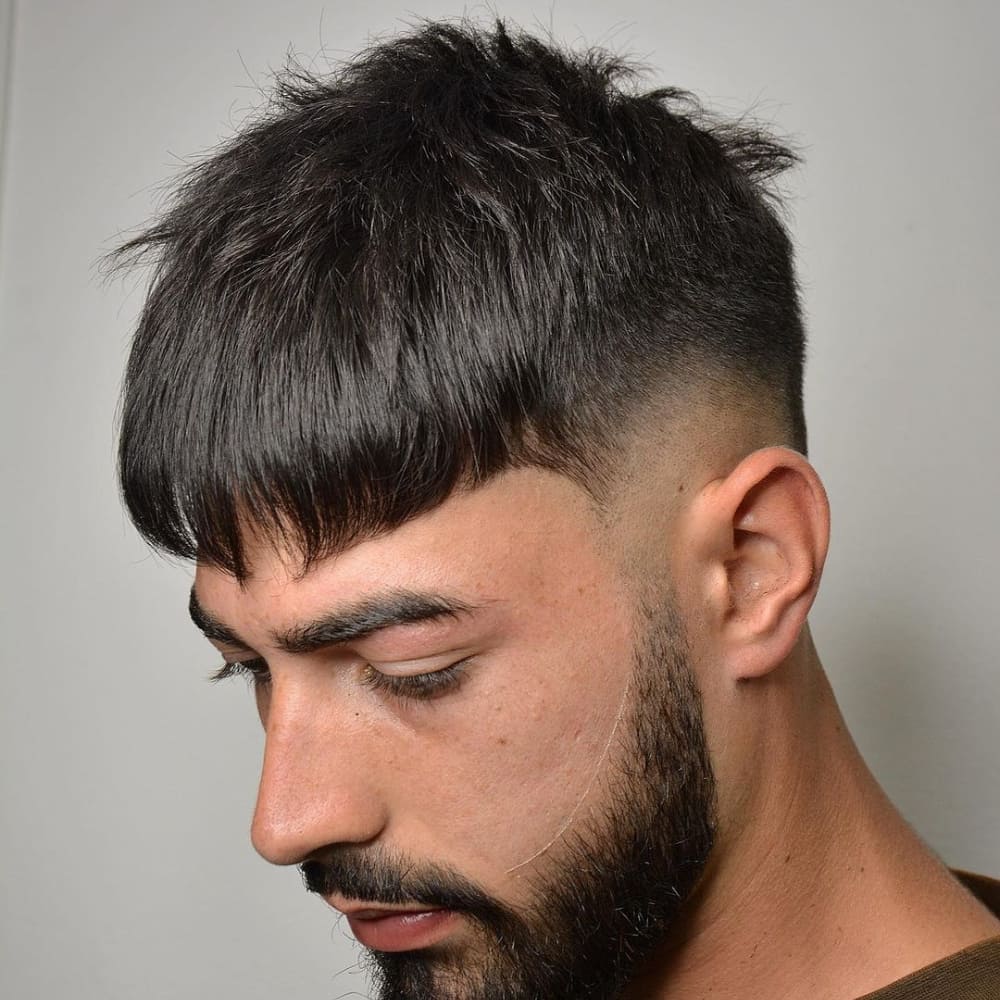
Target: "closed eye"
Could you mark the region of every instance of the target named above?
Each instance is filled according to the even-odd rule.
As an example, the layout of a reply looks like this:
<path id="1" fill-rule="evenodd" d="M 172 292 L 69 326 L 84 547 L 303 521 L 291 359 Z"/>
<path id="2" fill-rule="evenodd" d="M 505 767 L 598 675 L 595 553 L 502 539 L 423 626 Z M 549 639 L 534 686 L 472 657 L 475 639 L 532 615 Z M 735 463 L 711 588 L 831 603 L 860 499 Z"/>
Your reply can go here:
<path id="1" fill-rule="evenodd" d="M 366 664 L 362 673 L 363 683 L 371 689 L 382 692 L 403 700 L 429 701 L 457 690 L 465 677 L 465 670 L 472 657 L 468 657 L 441 668 L 427 672 L 411 674 L 394 674 L 381 671 L 371 664 Z"/>
<path id="2" fill-rule="evenodd" d="M 457 690 L 465 677 L 465 670 L 472 657 L 468 657 L 441 668 L 421 673 L 405 674 L 393 674 L 380 670 L 370 663 L 365 664 L 361 672 L 361 681 L 368 688 L 403 700 L 429 701 Z M 243 677 L 255 687 L 263 687 L 271 684 L 271 673 L 264 658 L 254 658 L 245 660 L 226 662 L 209 676 L 213 683 L 237 677 Z"/>

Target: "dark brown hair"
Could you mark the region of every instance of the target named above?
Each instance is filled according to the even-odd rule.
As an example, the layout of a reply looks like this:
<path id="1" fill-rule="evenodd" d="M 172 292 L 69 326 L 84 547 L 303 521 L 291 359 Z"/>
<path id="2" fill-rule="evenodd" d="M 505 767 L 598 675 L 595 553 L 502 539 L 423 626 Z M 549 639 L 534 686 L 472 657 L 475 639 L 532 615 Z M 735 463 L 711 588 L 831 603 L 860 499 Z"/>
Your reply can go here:
<path id="1" fill-rule="evenodd" d="M 126 371 L 120 443 L 120 477 L 126 505 L 139 530 L 161 549 L 245 573 L 242 526 L 294 542 L 308 562 L 358 537 L 394 527 L 441 502 L 460 484 L 476 485 L 510 466 L 533 464 L 559 470 L 594 488 L 640 403 L 710 373 L 764 395 L 789 427 L 789 444 L 805 450 L 801 392 L 804 347 L 791 250 L 767 182 L 795 160 L 789 150 L 753 127 L 713 121 L 681 90 L 637 90 L 635 67 L 602 49 L 575 53 L 498 23 L 486 29 L 460 23 L 430 23 L 371 48 L 327 79 L 292 71 L 280 78 L 268 108 L 232 140 L 186 173 L 162 216 L 117 253 L 120 263 L 151 254 L 157 263 Z"/>

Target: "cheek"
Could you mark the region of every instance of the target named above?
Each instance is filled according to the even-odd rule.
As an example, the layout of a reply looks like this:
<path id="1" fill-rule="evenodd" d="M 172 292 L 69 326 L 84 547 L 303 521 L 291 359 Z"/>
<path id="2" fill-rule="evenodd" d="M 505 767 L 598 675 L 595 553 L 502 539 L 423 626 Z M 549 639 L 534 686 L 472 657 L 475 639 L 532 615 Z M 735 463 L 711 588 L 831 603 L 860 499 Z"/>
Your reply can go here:
<path id="1" fill-rule="evenodd" d="M 573 644 L 545 663 L 537 661 L 484 675 L 481 681 L 470 683 L 460 709 L 458 698 L 438 722 L 436 735 L 422 734 L 423 763 L 433 762 L 433 794 L 427 795 L 427 784 L 415 778 L 412 789 L 425 792 L 409 804 L 423 828 L 420 837 L 441 858 L 497 890 L 509 878 L 506 872 L 533 857 L 560 834 L 568 819 L 584 823 L 601 791 L 596 775 L 606 767 L 608 751 L 618 745 L 612 737 L 632 670 L 631 648 L 626 641 L 598 645 Z M 527 865 L 520 874 L 532 872 Z"/>

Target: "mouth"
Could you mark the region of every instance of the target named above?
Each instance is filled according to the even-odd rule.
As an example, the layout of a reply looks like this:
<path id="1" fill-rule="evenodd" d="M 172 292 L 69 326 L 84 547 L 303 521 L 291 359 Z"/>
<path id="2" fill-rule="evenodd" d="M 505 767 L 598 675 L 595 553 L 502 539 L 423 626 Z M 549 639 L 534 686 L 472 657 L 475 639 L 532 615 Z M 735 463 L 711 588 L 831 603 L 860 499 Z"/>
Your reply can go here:
<path id="1" fill-rule="evenodd" d="M 375 951 L 392 952 L 410 951 L 428 947 L 441 941 L 453 930 L 458 918 L 457 912 L 446 909 L 422 909 L 398 910 L 367 908 L 344 910 L 353 935 L 364 946 Z"/>

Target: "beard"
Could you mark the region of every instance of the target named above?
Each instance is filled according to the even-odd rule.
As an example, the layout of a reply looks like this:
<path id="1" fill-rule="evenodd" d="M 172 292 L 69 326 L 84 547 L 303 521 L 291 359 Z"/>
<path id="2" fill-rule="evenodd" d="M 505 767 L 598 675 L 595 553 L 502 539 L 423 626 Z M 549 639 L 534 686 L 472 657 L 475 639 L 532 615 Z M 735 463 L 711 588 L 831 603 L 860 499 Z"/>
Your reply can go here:
<path id="1" fill-rule="evenodd" d="M 700 697 L 688 659 L 681 624 L 672 606 L 641 608 L 641 638 L 635 650 L 632 689 L 616 753 L 610 759 L 606 795 L 596 818 L 567 830 L 529 878 L 531 901 L 515 911 L 448 867 L 415 863 L 377 848 L 339 850 L 322 861 L 308 861 L 301 867 L 308 890 L 389 904 L 419 904 L 450 909 L 467 917 L 475 929 L 479 947 L 449 948 L 447 943 L 407 953 L 368 952 L 369 970 L 380 1000 L 614 1000 L 660 947 L 702 873 L 714 841 L 715 782 L 707 750 Z"/>

